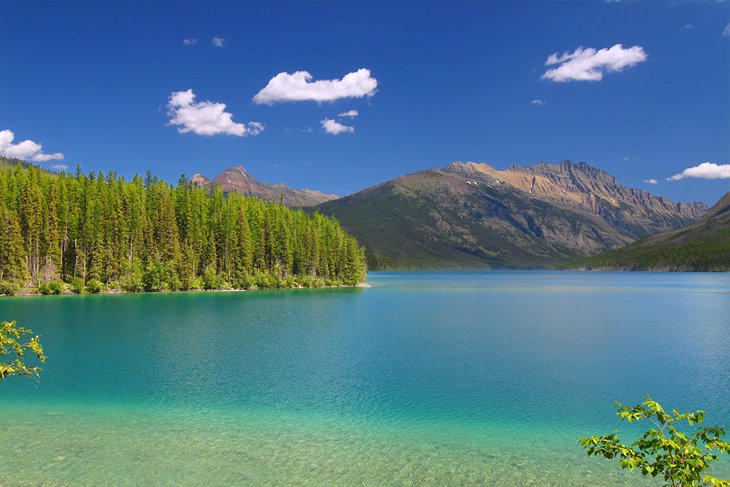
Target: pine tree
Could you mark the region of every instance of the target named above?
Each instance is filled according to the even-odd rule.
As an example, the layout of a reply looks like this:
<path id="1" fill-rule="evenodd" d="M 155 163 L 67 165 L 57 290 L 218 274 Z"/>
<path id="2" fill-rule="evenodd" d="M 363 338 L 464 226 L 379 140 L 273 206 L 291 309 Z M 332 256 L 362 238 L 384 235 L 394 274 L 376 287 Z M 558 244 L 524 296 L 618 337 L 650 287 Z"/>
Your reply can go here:
<path id="1" fill-rule="evenodd" d="M 19 283 L 25 283 L 29 276 L 21 229 L 17 216 L 0 202 L 0 281 L 7 281 Z"/>
<path id="2" fill-rule="evenodd" d="M 45 258 L 43 270 L 43 277 L 45 281 L 58 280 L 60 276 L 62 257 L 59 230 L 58 207 L 58 194 L 55 181 L 50 185 L 46 215 L 46 225 L 43 234 L 43 251 Z"/>
<path id="3" fill-rule="evenodd" d="M 33 179 L 34 174 L 31 170 L 24 181 L 21 197 L 20 208 L 20 214 L 21 228 L 24 238 L 25 251 L 27 262 L 27 267 L 30 272 L 32 278 L 35 282 L 39 282 L 40 278 L 41 254 L 41 234 L 43 226 L 43 200 L 39 186 Z"/>

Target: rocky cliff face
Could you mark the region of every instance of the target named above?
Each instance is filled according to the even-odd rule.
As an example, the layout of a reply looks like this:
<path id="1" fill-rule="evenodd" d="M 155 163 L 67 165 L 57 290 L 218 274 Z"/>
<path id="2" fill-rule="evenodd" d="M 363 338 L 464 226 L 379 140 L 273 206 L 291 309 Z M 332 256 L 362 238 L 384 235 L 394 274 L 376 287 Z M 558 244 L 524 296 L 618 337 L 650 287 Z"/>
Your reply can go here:
<path id="1" fill-rule="evenodd" d="M 712 219 L 718 219 L 723 218 L 730 219 L 730 192 L 728 192 L 714 205 L 707 211 L 698 222 L 700 224 L 711 220 Z M 726 223 L 730 226 L 730 220 Z"/>
<path id="2" fill-rule="evenodd" d="M 282 200 L 285 205 L 295 207 L 313 206 L 337 198 L 335 194 L 327 194 L 307 189 L 295 189 L 283 184 L 271 184 L 262 182 L 253 177 L 243 166 L 235 166 L 224 171 L 211 180 L 200 174 L 196 174 L 190 179 L 196 184 L 202 187 L 207 186 L 220 186 L 224 192 L 235 192 L 260 198 L 265 200 L 276 201 Z"/>
<path id="3" fill-rule="evenodd" d="M 675 204 L 647 192 L 624 187 L 609 174 L 583 163 L 539 164 L 526 168 L 515 166 L 501 172 L 485 164 L 458 162 L 445 167 L 411 174 L 319 206 L 320 211 L 333 215 L 365 245 L 371 268 L 525 267 L 546 267 L 571 258 L 621 247 L 648 234 L 688 224 L 707 209 L 702 203 Z"/>
<path id="4" fill-rule="evenodd" d="M 624 186 L 608 173 L 583 162 L 575 164 L 568 161 L 556 164 L 541 162 L 531 167 L 513 166 L 504 171 L 498 171 L 486 164 L 468 163 L 452 163 L 443 170 L 459 173 L 466 177 L 485 174 L 508 184 L 525 192 L 532 197 L 553 203 L 564 207 L 582 210 L 599 215 L 615 226 L 622 228 L 638 238 L 654 233 L 679 227 L 694 221 L 707 211 L 707 206 L 703 203 L 675 203 L 645 191 Z"/>

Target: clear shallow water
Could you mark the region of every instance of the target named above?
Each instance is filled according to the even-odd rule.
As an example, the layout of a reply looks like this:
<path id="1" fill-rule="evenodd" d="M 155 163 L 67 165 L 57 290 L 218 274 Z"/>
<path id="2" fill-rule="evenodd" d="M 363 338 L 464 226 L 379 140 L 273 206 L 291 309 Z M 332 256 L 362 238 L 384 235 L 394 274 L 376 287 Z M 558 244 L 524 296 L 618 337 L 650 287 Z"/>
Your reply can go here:
<path id="1" fill-rule="evenodd" d="M 492 272 L 370 273 L 372 288 L 146 295 L 1 298 L 0 318 L 15 319 L 41 334 L 49 359 L 39 384 L 12 378 L 0 386 L 0 485 L 78 484 L 279 485 L 655 485 L 608 462 L 586 458 L 575 437 L 629 429 L 615 418 L 612 401 L 639 402 L 647 392 L 670 407 L 707 409 L 709 424 L 730 425 L 730 274 Z M 730 477 L 727 460 L 717 471 Z"/>

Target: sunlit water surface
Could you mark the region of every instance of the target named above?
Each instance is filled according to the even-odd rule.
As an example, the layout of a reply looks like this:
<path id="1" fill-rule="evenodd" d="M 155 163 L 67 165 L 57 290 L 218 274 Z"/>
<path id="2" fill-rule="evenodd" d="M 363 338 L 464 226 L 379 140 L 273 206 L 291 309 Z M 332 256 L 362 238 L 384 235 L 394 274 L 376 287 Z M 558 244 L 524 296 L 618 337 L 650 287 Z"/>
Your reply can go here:
<path id="1" fill-rule="evenodd" d="M 0 298 L 0 319 L 16 319 L 41 334 L 49 358 L 39 383 L 13 377 L 0 386 L 0 485 L 556 485 L 656 485 L 635 473 L 622 472 L 614 463 L 587 457 L 576 441 L 578 436 L 632 430 L 616 419 L 612 402 L 638 403 L 647 393 L 671 407 L 707 409 L 709 424 L 730 425 L 730 274 L 705 274 L 516 272 L 453 272 L 371 273 L 367 279 L 373 288 L 99 296 Z M 714 470 L 730 477 L 727 460 Z"/>

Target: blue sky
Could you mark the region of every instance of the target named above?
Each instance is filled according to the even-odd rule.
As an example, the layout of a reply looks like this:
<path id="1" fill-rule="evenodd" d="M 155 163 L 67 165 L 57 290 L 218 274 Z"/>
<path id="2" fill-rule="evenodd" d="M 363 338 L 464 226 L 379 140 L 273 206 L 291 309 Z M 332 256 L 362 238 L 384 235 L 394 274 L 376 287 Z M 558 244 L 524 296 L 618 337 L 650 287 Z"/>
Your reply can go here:
<path id="1" fill-rule="evenodd" d="M 485 162 L 499 168 L 545 161 L 584 161 L 612 173 L 625 185 L 646 189 L 674 200 L 700 200 L 711 204 L 730 189 L 730 27 L 730 2 L 487 2 L 377 2 L 369 1 L 179 2 L 131 1 L 85 2 L 5 0 L 0 8 L 4 20 L 0 35 L 0 130 L 12 131 L 14 139 L 0 137 L 0 151 L 26 154 L 46 166 L 80 164 L 83 170 L 113 170 L 126 177 L 150 169 L 165 180 L 176 181 L 180 173 L 214 175 L 231 165 L 242 164 L 261 180 L 345 195 L 400 175 L 461 160 Z M 252 99 L 272 81 L 274 85 L 257 103 Z M 676 181 L 666 179 L 709 161 Z M 294 79 L 299 70 L 311 73 L 311 80 Z M 171 107 L 172 95 L 188 92 Z M 43 146 L 16 146 L 27 139 Z M 336 117 L 356 109 L 358 117 Z M 61 152 L 64 160 L 50 160 Z M 552 54 L 556 63 L 545 66 Z"/>

